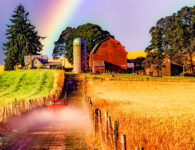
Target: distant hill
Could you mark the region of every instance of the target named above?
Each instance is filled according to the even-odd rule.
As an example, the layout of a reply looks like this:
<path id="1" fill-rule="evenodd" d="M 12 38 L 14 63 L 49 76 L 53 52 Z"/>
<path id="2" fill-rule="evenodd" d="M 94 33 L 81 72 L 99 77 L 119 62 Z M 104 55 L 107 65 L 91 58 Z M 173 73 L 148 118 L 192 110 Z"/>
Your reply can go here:
<path id="1" fill-rule="evenodd" d="M 146 53 L 143 49 L 142 51 L 126 51 L 128 52 L 127 59 L 135 59 L 139 57 L 146 57 Z"/>

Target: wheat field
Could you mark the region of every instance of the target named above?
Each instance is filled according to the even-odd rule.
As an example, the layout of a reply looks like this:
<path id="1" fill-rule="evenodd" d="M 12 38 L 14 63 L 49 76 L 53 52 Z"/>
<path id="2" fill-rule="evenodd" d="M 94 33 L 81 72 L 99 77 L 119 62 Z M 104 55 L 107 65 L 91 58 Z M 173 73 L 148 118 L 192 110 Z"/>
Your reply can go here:
<path id="1" fill-rule="evenodd" d="M 118 120 L 120 124 L 119 125 L 119 130 L 120 134 L 127 134 L 127 149 L 133 149 L 137 146 L 143 146 L 147 150 L 157 149 L 162 150 L 191 150 L 195 149 L 195 82 L 165 82 L 143 81 L 108 81 L 92 80 L 88 80 L 87 85 L 87 95 L 91 96 L 94 107 L 101 109 L 103 112 L 108 111 L 113 120 Z"/>

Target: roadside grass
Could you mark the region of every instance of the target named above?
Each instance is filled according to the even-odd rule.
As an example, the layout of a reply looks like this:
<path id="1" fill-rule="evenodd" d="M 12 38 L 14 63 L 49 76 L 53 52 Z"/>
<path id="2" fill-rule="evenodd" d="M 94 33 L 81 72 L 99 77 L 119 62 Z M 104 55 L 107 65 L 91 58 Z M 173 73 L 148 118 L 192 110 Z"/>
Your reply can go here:
<path id="1" fill-rule="evenodd" d="M 135 81 L 158 81 L 171 82 L 175 81 L 173 82 L 195 82 L 195 77 L 191 77 L 177 76 L 168 76 L 158 77 L 154 77 L 143 75 L 127 74 L 98 74 L 100 75 L 83 74 L 83 76 L 87 76 L 85 77 L 89 79 L 93 79 L 110 80 L 118 80 Z"/>
<path id="2" fill-rule="evenodd" d="M 12 71 L 4 72 L 0 72 L 0 105 L 3 105 L 10 102 L 14 100 L 15 98 L 19 100 L 22 99 L 26 100 L 27 99 L 31 99 L 37 97 L 43 96 L 51 92 L 53 88 L 54 80 L 54 74 L 55 74 L 53 70 L 20 70 L 16 71 Z"/>
<path id="3" fill-rule="evenodd" d="M 119 121 L 119 135 L 126 134 L 127 138 L 127 149 L 135 149 L 135 146 L 142 146 L 146 149 L 150 150 L 154 149 L 163 150 L 174 150 L 178 149 L 185 150 L 191 150 L 195 149 L 195 98 L 195 91 L 194 93 L 195 86 L 195 82 L 162 82 L 150 81 L 152 82 L 144 81 L 119 81 L 91 80 L 87 80 L 87 96 L 90 96 L 92 100 L 93 106 L 95 108 L 101 109 L 103 114 L 107 111 L 111 117 L 112 121 L 117 120 Z M 102 115 L 103 119 L 104 121 L 104 115 Z"/>

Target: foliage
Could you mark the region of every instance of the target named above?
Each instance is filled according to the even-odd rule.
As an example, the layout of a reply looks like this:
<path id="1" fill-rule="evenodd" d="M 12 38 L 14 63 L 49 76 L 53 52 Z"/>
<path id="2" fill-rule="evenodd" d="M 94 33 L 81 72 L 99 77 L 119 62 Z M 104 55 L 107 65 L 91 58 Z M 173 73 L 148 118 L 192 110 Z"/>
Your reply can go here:
<path id="1" fill-rule="evenodd" d="M 135 59 L 135 70 L 144 70 L 144 64 L 145 58 L 143 57 L 139 57 Z"/>
<path id="2" fill-rule="evenodd" d="M 186 72 L 183 72 L 179 75 L 182 76 L 194 76 Z"/>
<path id="3" fill-rule="evenodd" d="M 28 18 L 29 13 L 25 11 L 24 6 L 20 5 L 14 10 L 14 14 L 11 17 L 10 21 L 10 25 L 7 25 L 7 30 L 6 34 L 7 38 L 7 42 L 3 44 L 4 46 L 5 53 L 6 57 L 5 62 L 5 70 L 14 70 L 14 66 L 19 64 L 23 66 L 24 66 L 24 56 L 29 54 L 33 55 L 38 54 L 40 53 L 42 49 L 42 45 L 40 41 L 44 37 L 39 36 L 37 31 L 35 30 L 35 26 L 33 26 Z"/>
<path id="4" fill-rule="evenodd" d="M 106 38 L 107 37 L 111 37 L 115 38 L 107 31 L 105 31 L 99 26 L 94 24 L 88 23 L 80 26 L 79 26 L 76 28 L 67 27 L 61 34 L 58 40 L 58 41 L 55 42 L 55 47 L 53 51 L 53 57 L 55 58 L 63 55 L 64 53 L 65 52 L 68 59 L 70 63 L 73 63 L 73 40 L 78 37 L 82 38 L 83 39 L 87 42 L 87 54 L 89 54 L 95 45 L 100 41 Z"/>
<path id="5" fill-rule="evenodd" d="M 148 64 L 156 64 L 157 69 L 159 70 L 162 68 L 162 64 L 165 57 L 168 57 L 170 60 L 180 64 L 188 63 L 194 75 L 195 73 L 193 67 L 193 61 L 192 57 L 195 53 L 195 6 L 193 7 L 186 7 L 188 6 L 184 7 L 176 13 L 175 13 L 170 16 L 165 17 L 158 20 L 156 26 L 155 26 L 150 29 L 150 33 L 152 37 L 150 44 L 146 49 L 147 55 L 147 59 L 146 59 Z"/>
<path id="6" fill-rule="evenodd" d="M 165 24 L 165 19 L 163 18 L 157 22 L 156 26 L 151 28 L 150 30 L 151 36 L 152 34 L 152 39 L 150 43 L 151 43 L 146 49 L 147 54 L 146 59 L 146 63 L 150 65 L 153 64 L 155 64 L 155 69 L 159 70 L 158 71 L 158 75 L 160 76 L 160 73 L 162 69 L 163 65 L 164 58 L 165 58 L 164 54 L 165 42 L 164 44 Z"/>
<path id="7" fill-rule="evenodd" d="M 23 71 L 14 71 L 4 72 L 0 72 L 0 105 L 7 103 L 14 100 L 14 98 L 21 99 L 27 99 L 34 98 L 39 96 L 43 96 L 47 94 L 51 91 L 53 87 L 54 77 L 54 72 L 51 70 L 25 70 L 27 71 L 21 70 Z"/>
<path id="8" fill-rule="evenodd" d="M 56 69 L 63 69 L 63 66 L 62 65 L 58 65 L 57 67 L 56 65 Z"/>

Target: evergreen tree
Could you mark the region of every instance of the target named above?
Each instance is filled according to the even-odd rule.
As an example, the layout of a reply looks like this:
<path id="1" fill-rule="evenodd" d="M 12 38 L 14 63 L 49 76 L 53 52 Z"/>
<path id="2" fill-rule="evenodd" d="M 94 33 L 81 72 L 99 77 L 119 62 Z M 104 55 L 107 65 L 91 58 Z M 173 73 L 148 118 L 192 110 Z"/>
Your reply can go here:
<path id="1" fill-rule="evenodd" d="M 55 42 L 55 47 L 53 51 L 53 58 L 58 57 L 63 55 L 66 50 L 66 56 L 71 64 L 72 62 L 73 64 L 73 40 L 78 37 L 82 38 L 83 39 L 87 42 L 87 54 L 89 54 L 95 45 L 100 41 L 108 37 L 112 37 L 114 38 L 108 31 L 104 31 L 100 26 L 94 24 L 89 23 L 79 26 L 76 28 L 67 27 L 61 34 L 58 40 L 58 41 Z"/>
<path id="2" fill-rule="evenodd" d="M 5 53 L 6 57 L 4 61 L 5 61 L 5 70 L 13 70 L 15 65 L 20 65 L 24 66 L 24 56 L 29 54 L 31 55 L 38 54 L 40 53 L 42 49 L 42 45 L 40 41 L 44 37 L 39 36 L 37 31 L 35 30 L 35 26 L 33 26 L 28 18 L 29 13 L 25 11 L 24 6 L 20 5 L 14 10 L 14 14 L 12 15 L 10 20 L 11 24 L 6 26 L 8 27 L 6 34 L 7 38 L 7 42 L 3 44 L 4 46 Z"/>

